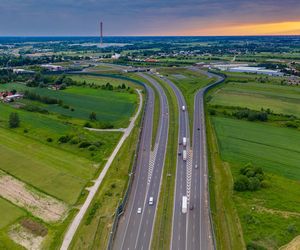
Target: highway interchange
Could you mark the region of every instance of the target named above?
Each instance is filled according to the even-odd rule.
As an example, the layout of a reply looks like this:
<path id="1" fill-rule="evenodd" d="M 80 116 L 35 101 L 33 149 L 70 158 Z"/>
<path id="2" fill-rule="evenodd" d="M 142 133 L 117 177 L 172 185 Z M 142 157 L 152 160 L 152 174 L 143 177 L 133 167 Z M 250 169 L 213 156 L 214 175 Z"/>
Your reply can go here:
<path id="1" fill-rule="evenodd" d="M 178 144 L 178 150 L 176 172 L 176 181 L 174 193 L 174 204 L 172 226 L 171 250 L 184 250 L 201 249 L 206 250 L 215 249 L 210 213 L 209 200 L 206 136 L 204 105 L 204 95 L 209 86 L 199 90 L 195 95 L 194 106 L 194 112 L 192 140 L 192 148 L 190 144 L 191 138 L 188 113 L 187 109 L 183 110 L 182 106 L 186 106 L 186 102 L 182 94 L 176 85 L 167 78 L 163 77 L 160 79 L 171 87 L 176 97 L 179 115 Z M 127 206 L 119 223 L 114 240 L 113 249 L 136 249 L 141 250 L 146 249 L 150 249 L 159 197 L 168 138 L 169 120 L 169 110 L 168 101 L 163 89 L 157 81 L 149 74 L 138 73 L 140 76 L 152 84 L 145 84 L 148 98 L 146 102 L 145 113 L 139 150 L 137 158 L 137 165 L 133 183 Z M 155 145 L 151 145 L 152 135 L 154 104 L 155 98 L 153 88 L 157 90 L 160 101 L 160 110 L 159 123 L 155 141 Z M 182 213 L 182 196 L 187 196 L 188 204 L 188 208 L 187 213 Z M 213 85 L 220 83 L 224 79 L 210 73 L 205 73 L 210 77 L 214 77 L 218 79 Z M 183 160 L 182 153 L 184 149 L 187 151 L 187 159 Z M 183 137 L 187 137 L 187 142 L 184 146 L 182 142 Z M 153 205 L 149 204 L 149 197 L 153 197 Z M 190 70 L 199 70 L 196 68 L 190 68 Z"/>

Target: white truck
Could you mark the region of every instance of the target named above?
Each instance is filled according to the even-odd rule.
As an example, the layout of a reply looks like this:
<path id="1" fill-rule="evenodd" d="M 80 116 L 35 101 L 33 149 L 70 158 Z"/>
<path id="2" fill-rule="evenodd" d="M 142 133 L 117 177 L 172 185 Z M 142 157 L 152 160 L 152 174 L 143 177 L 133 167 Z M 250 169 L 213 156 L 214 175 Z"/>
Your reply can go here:
<path id="1" fill-rule="evenodd" d="M 187 196 L 183 196 L 182 199 L 182 212 L 183 214 L 187 213 Z"/>
<path id="2" fill-rule="evenodd" d="M 187 143 L 187 138 L 185 137 L 183 137 L 182 142 L 184 147 L 186 147 Z"/>
<path id="3" fill-rule="evenodd" d="M 183 150 L 183 155 L 182 153 L 183 157 L 183 160 L 186 161 L 187 159 L 187 151 L 185 150 Z"/>
<path id="4" fill-rule="evenodd" d="M 182 111 L 185 111 L 186 107 L 185 109 L 185 106 L 182 106 Z"/>

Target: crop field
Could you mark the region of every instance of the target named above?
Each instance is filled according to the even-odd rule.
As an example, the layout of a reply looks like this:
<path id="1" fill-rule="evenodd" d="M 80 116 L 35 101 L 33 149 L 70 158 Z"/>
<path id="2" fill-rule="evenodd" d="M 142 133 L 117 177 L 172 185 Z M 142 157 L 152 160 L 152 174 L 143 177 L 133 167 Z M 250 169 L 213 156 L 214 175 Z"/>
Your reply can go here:
<path id="1" fill-rule="evenodd" d="M 300 167 L 298 163 L 300 162 L 300 151 L 299 147 L 300 143 L 300 133 L 296 130 L 285 128 L 280 128 L 268 125 L 232 119 L 218 117 L 213 119 L 214 124 L 218 138 L 222 159 L 228 162 L 237 162 L 244 164 L 251 162 L 255 165 L 263 167 L 266 171 L 292 179 L 296 180 L 300 178 Z"/>
<path id="2" fill-rule="evenodd" d="M 25 137 L 9 131 L 5 129 L 0 129 L 0 141 L 5 143 L 1 143 L 0 148 L 0 152 L 2 157 L 1 164 L 1 169 L 6 172 L 18 178 L 59 199 L 64 201 L 70 205 L 75 203 L 82 189 L 93 176 L 96 170 L 91 161 L 57 149 L 37 142 Z"/>
<path id="3" fill-rule="evenodd" d="M 211 104 L 227 106 L 232 106 L 247 107 L 254 110 L 258 110 L 270 108 L 274 113 L 281 114 L 296 115 L 294 116 L 300 117 L 300 88 L 298 87 L 285 86 L 268 84 L 256 83 L 242 83 L 230 82 L 225 84 L 211 100 Z"/>
<path id="4" fill-rule="evenodd" d="M 12 223 L 22 216 L 26 215 L 26 213 L 21 209 L 15 206 L 9 202 L 1 198 L 0 199 L 0 213 L 2 216 L 1 215 L 0 225 L 0 229 L 2 229 L 8 225 Z M 6 212 L 9 211 L 9 213 Z M 5 216 L 2 215 L 6 214 L 5 215 Z"/>
<path id="5" fill-rule="evenodd" d="M 89 119 L 89 115 L 92 111 L 96 112 L 98 121 L 110 122 L 117 127 L 125 127 L 129 122 L 128 118 L 134 114 L 137 101 L 137 95 L 133 94 L 110 91 L 79 87 L 71 87 L 62 91 L 56 91 L 43 88 L 30 88 L 20 84 L 4 84 L 0 86 L 0 90 L 7 89 L 15 89 L 19 91 L 29 90 L 42 96 L 47 96 L 52 98 L 56 98 L 63 101 L 63 103 L 71 107 L 68 109 L 55 104 L 49 105 L 42 106 L 49 111 L 57 113 L 69 117 L 86 120 Z"/>
<path id="6" fill-rule="evenodd" d="M 93 83 L 97 85 L 104 85 L 109 82 L 111 85 L 116 86 L 124 84 L 131 87 L 136 87 L 134 88 L 138 87 L 132 83 L 132 82 L 115 78 L 113 78 L 102 76 L 103 77 L 88 75 L 81 75 L 77 74 L 79 75 L 71 75 L 71 78 L 76 81 L 79 82 Z M 110 70 L 114 68 L 107 66 L 106 66 L 101 66 L 100 69 L 108 69 Z M 92 68 L 96 70 L 99 69 L 97 68 L 99 67 Z"/>
<path id="7" fill-rule="evenodd" d="M 93 161 L 100 164 L 104 162 L 109 153 L 112 152 L 114 146 L 121 136 L 121 133 L 115 132 L 91 132 L 78 126 L 67 123 L 65 120 L 60 120 L 53 116 L 45 115 L 33 112 L 28 112 L 21 110 L 17 110 L 21 121 L 20 127 L 13 130 L 21 135 L 24 135 L 29 138 L 34 139 L 40 142 L 77 155 Z M 71 143 L 59 143 L 59 138 L 67 135 L 74 136 L 75 138 L 79 138 L 83 141 L 84 140 L 92 142 L 97 142 L 101 141 L 102 145 L 96 150 L 92 152 L 84 148 L 79 148 L 77 144 Z M 8 120 L 9 114 L 17 111 L 8 105 L 0 104 L 0 126 L 4 128 L 8 128 Z M 46 141 L 51 138 L 51 142 Z"/>
<path id="8" fill-rule="evenodd" d="M 299 164 L 300 160 L 299 148 L 300 140 L 300 133 L 296 130 L 274 127 L 269 125 L 259 124 L 225 118 L 213 118 L 213 122 L 216 130 L 222 160 L 230 164 L 234 179 L 238 175 L 239 168 L 250 162 L 257 166 L 262 167 L 266 173 L 270 183 L 270 187 L 254 192 L 234 192 L 234 199 L 240 218 L 242 225 L 246 243 L 255 242 L 268 249 L 276 249 L 292 240 L 298 234 L 298 230 L 300 226 L 300 203 L 298 198 L 300 194 L 300 188 L 299 184 L 300 170 Z"/>

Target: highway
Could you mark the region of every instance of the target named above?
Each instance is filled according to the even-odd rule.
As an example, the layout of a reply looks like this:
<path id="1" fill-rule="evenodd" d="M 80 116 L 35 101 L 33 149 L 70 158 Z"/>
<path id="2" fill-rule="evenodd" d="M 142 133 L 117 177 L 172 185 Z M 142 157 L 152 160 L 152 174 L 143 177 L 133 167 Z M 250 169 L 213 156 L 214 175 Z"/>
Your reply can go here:
<path id="1" fill-rule="evenodd" d="M 177 155 L 176 178 L 175 190 L 174 197 L 174 204 L 172 226 L 171 249 L 176 250 L 186 249 L 186 243 L 187 221 L 187 214 L 182 214 L 182 196 L 189 196 L 189 180 L 191 172 L 191 165 L 190 136 L 189 121 L 188 112 L 186 108 L 184 112 L 181 107 L 183 106 L 187 107 L 185 100 L 182 94 L 175 84 L 165 77 L 161 79 L 166 82 L 171 87 L 175 94 L 177 99 L 178 108 L 179 116 L 178 120 L 179 124 L 178 129 L 178 153 L 181 152 L 181 155 Z M 182 153 L 184 149 L 187 150 L 188 154 L 187 161 L 183 161 Z M 186 137 L 187 139 L 186 147 L 183 146 L 182 141 L 183 137 Z"/>
<path id="2" fill-rule="evenodd" d="M 113 248 L 117 250 L 122 249 L 139 249 L 137 250 L 149 249 L 151 242 L 157 206 L 157 202 L 159 199 L 159 194 L 161 183 L 163 166 L 164 166 L 167 143 L 168 139 L 169 119 L 169 111 L 167 98 L 162 88 L 154 79 L 147 75 L 140 73 L 139 75 L 149 81 L 158 90 L 161 105 L 159 123 L 154 148 L 151 152 L 154 100 L 154 93 L 152 88 L 146 85 L 148 96 L 146 105 L 145 116 L 137 162 L 137 166 L 133 183 L 132 190 L 129 197 L 128 204 L 122 217 L 119 223 L 114 241 Z M 149 206 L 148 202 L 150 197 L 154 197 L 154 204 Z M 141 208 L 141 213 L 136 212 Z"/>
<path id="3" fill-rule="evenodd" d="M 213 238 L 213 231 L 210 218 L 209 196 L 208 183 L 208 171 L 207 158 L 206 137 L 205 116 L 204 105 L 204 97 L 205 91 L 213 85 L 220 84 L 224 79 L 217 75 L 199 70 L 198 68 L 192 67 L 190 70 L 198 71 L 205 74 L 211 78 L 218 78 L 215 83 L 199 90 L 195 96 L 194 105 L 193 138 L 192 150 L 190 149 L 189 140 L 190 133 L 188 115 L 187 111 L 183 112 L 179 109 L 179 142 L 183 136 L 188 137 L 186 149 L 188 153 L 187 163 L 183 161 L 180 155 L 177 159 L 177 164 L 176 183 L 172 226 L 171 250 L 190 250 L 199 249 L 208 250 L 215 249 Z M 184 98 L 177 86 L 164 76 L 163 80 L 169 84 L 175 93 L 179 107 L 186 106 Z M 188 209 L 187 214 L 182 214 L 182 196 L 187 194 L 188 200 Z M 183 146 L 179 144 L 178 151 L 182 153 Z"/>
<path id="4" fill-rule="evenodd" d="M 194 114 L 193 137 L 193 166 L 191 183 L 190 206 L 193 206 L 193 210 L 189 210 L 188 219 L 188 228 L 187 249 L 199 249 L 208 250 L 215 249 L 214 234 L 210 215 L 209 192 L 208 186 L 209 182 L 209 178 L 207 158 L 207 150 L 206 129 L 204 103 L 204 94 L 209 88 L 222 82 L 224 78 L 214 74 L 200 70 L 194 67 L 189 69 L 205 74 L 210 78 L 217 78 L 216 82 L 199 90 L 195 96 L 194 105 Z"/>

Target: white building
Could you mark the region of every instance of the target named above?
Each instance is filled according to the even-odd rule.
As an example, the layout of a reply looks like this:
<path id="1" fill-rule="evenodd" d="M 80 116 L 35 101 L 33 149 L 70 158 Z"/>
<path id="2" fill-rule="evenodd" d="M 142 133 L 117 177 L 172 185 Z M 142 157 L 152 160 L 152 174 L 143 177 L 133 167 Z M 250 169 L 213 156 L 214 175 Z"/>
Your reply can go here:
<path id="1" fill-rule="evenodd" d="M 263 67 L 234 67 L 236 68 L 231 68 L 227 71 L 232 72 L 250 73 L 259 74 L 264 74 L 272 76 L 283 76 L 284 74 L 279 71 L 274 70 L 270 70 Z"/>
<path id="2" fill-rule="evenodd" d="M 45 68 L 51 71 L 61 71 L 65 69 L 61 66 L 59 65 L 46 64 L 41 65 L 42 68 Z"/>

